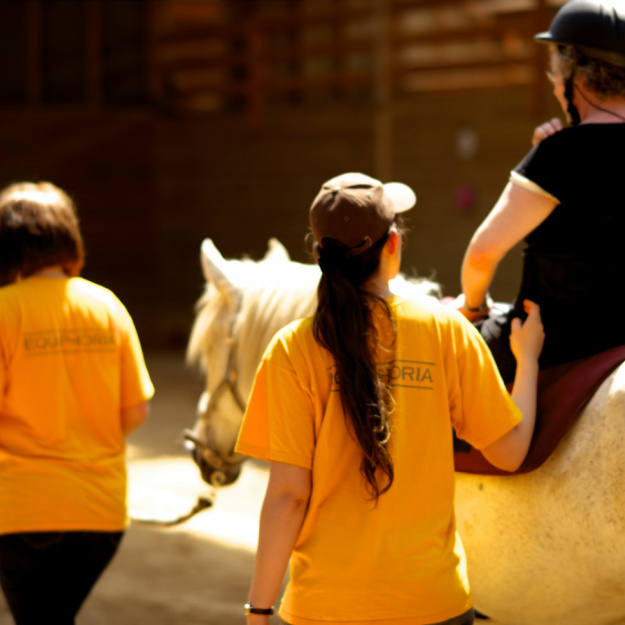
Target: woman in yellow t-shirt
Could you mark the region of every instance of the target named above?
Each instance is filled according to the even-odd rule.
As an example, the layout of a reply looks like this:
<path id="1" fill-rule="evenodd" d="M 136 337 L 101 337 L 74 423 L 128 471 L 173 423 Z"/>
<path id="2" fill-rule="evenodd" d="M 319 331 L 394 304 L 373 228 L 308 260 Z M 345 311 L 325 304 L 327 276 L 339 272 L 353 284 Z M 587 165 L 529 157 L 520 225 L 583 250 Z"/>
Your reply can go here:
<path id="1" fill-rule="evenodd" d="M 238 452 L 271 461 L 270 476 L 260 520 L 260 531 L 254 576 L 245 609 L 249 625 L 267 625 L 289 560 L 290 578 L 279 613 L 289 625 L 349 624 L 354 625 L 467 625 L 474 620 L 462 545 L 455 531 L 452 427 L 497 466 L 514 471 L 526 456 L 534 426 L 538 359 L 544 337 L 538 307 L 527 301 L 527 321 L 515 321 L 510 343 L 519 363 L 512 397 L 506 391 L 489 352 L 475 328 L 456 311 L 425 297 L 420 303 L 393 296 L 388 284 L 399 272 L 401 241 L 398 214 L 412 207 L 417 199 L 410 188 L 400 183 L 383 184 L 363 174 L 349 173 L 325 182 L 310 209 L 315 255 L 322 270 L 315 317 L 294 322 L 275 335 L 259 368 L 237 444 Z"/>
<path id="2" fill-rule="evenodd" d="M 116 552 L 127 523 L 126 496 L 125 436 L 144 422 L 153 390 L 133 323 L 122 303 L 107 289 L 78 277 L 83 263 L 83 244 L 73 203 L 63 191 L 49 183 L 19 183 L 0 191 L 0 582 L 16 625 L 71 625 L 85 598 Z"/>

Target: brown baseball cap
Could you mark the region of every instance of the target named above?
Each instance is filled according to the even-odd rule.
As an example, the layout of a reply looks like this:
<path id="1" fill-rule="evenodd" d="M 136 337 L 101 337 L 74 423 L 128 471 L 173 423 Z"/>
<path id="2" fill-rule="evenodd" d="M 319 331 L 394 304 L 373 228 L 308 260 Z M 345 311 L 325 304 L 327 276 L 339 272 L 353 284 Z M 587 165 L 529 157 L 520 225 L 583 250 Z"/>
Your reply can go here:
<path id="1" fill-rule="evenodd" d="M 385 235 L 397 214 L 407 211 L 416 204 L 416 196 L 412 189 L 403 183 L 394 182 L 383 184 L 378 180 L 361 173 L 345 173 L 331 179 L 323 184 L 310 209 L 310 225 L 315 239 L 322 244 L 324 238 L 334 239 L 353 249 L 362 247 L 362 253 Z"/>

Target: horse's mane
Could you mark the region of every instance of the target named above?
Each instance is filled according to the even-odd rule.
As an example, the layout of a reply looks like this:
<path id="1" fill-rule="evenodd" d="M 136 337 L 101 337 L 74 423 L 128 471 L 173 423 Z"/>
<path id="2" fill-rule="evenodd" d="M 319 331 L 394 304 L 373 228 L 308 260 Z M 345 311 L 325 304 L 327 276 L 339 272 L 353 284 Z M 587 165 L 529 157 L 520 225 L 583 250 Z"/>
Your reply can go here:
<path id="1" fill-rule="evenodd" d="M 229 261 L 229 270 L 233 270 L 234 281 L 226 294 L 208 282 L 203 293 L 196 306 L 196 318 L 192 329 L 187 351 L 187 362 L 203 365 L 211 327 L 223 317 L 228 307 L 231 311 L 230 317 L 236 312 L 234 332 L 240 342 L 245 341 L 246 349 L 253 351 L 262 351 L 276 331 L 291 321 L 309 315 L 313 311 L 317 285 L 320 273 L 318 267 L 290 261 L 266 259 L 258 262 L 246 259 Z"/>
<path id="2" fill-rule="evenodd" d="M 229 335 L 230 327 L 218 327 L 218 333 L 214 324 L 224 326 L 224 317 L 231 324 L 235 314 L 233 333 L 236 343 L 244 345 L 250 360 L 259 362 L 265 348 L 274 334 L 282 327 L 290 322 L 313 314 L 320 271 L 317 265 L 304 264 L 280 258 L 266 258 L 257 262 L 248 259 L 228 261 L 228 271 L 231 283 L 226 291 L 208 282 L 196 306 L 196 317 L 191 333 L 187 351 L 187 361 L 192 364 L 198 364 L 205 370 L 205 357 L 212 337 L 218 334 L 222 340 Z M 410 278 L 400 275 L 391 284 L 393 292 L 410 299 L 426 296 L 440 296 L 440 288 L 436 283 L 420 278 Z"/>

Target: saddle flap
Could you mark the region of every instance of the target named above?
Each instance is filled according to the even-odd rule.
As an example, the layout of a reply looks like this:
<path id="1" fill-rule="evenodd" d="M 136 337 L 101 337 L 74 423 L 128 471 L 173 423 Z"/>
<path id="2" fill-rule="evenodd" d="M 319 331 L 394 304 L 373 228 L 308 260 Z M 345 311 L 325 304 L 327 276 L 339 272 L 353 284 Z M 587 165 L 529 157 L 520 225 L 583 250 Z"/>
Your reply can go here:
<path id="1" fill-rule="evenodd" d="M 576 419 L 584 407 L 602 383 L 619 364 L 625 361 L 625 345 L 610 349 L 590 357 L 544 369 L 539 372 L 536 425 L 529 451 L 520 468 L 515 473 L 509 473 L 491 465 L 484 457 L 480 451 L 473 448 L 464 441 L 456 438 L 454 446 L 455 469 L 460 472 L 491 475 L 511 475 L 529 472 L 541 466 L 554 450 L 561 439 Z"/>

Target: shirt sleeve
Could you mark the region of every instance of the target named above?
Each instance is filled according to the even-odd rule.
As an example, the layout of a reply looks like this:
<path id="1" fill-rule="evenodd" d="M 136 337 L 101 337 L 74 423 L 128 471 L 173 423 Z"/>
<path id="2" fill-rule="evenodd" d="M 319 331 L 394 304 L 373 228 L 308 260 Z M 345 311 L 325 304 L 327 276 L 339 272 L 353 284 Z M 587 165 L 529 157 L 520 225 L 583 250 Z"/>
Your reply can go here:
<path id="1" fill-rule="evenodd" d="M 496 441 L 518 424 L 523 416 L 505 386 L 489 349 L 476 328 L 457 312 L 452 326 L 453 358 L 447 360 L 448 380 L 450 391 L 450 406 L 452 423 L 458 436 L 478 449 L 483 449 Z"/>
<path id="2" fill-rule="evenodd" d="M 575 152 L 569 127 L 545 139 L 535 146 L 530 151 L 514 169 L 513 172 L 535 184 L 560 202 L 565 201 L 568 192 L 570 194 L 572 165 L 569 161 L 571 157 Z"/>
<path id="3" fill-rule="evenodd" d="M 7 372 L 8 370 L 6 353 L 5 346 L 3 339 L 2 332 L 4 328 L 0 327 L 0 409 L 2 408 L 4 401 L 4 393 L 6 384 Z M 0 318 L 0 324 L 3 322 Z"/>
<path id="4" fill-rule="evenodd" d="M 236 452 L 266 460 L 282 462 L 312 469 L 315 445 L 314 402 L 310 385 L 306 383 L 305 375 L 293 364 L 295 346 L 279 337 L 271 343 L 256 374 L 252 391 L 236 446 Z"/>
<path id="5" fill-rule="evenodd" d="M 142 403 L 150 399 L 154 394 L 154 388 L 147 368 L 137 332 L 131 317 L 122 303 L 117 299 L 116 319 L 121 335 L 121 409 L 128 408 Z"/>

